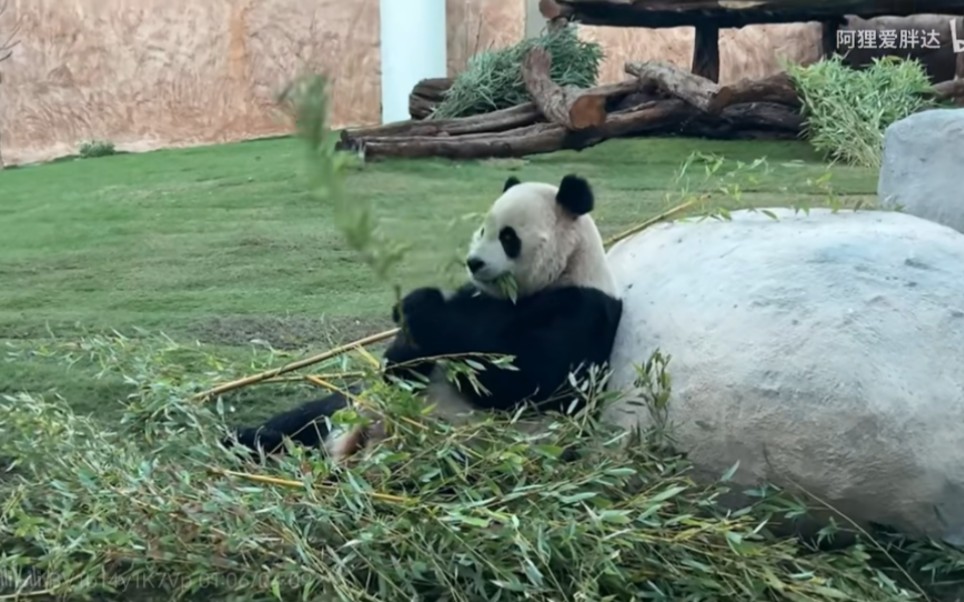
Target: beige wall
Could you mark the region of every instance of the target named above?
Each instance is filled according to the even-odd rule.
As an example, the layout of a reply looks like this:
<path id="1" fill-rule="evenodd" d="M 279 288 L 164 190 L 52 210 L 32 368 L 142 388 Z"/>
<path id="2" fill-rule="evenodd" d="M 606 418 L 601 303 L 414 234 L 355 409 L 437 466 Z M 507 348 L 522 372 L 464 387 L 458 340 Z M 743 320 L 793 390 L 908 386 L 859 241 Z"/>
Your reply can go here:
<path id="1" fill-rule="evenodd" d="M 377 122 L 380 113 L 378 0 L 11 0 L 0 30 L 20 21 L 20 43 L 11 59 L 0 65 L 0 151 L 6 164 L 32 162 L 75 152 L 80 141 L 93 138 L 112 140 L 120 149 L 133 150 L 236 140 L 288 132 L 288 126 L 274 110 L 274 94 L 301 69 L 323 69 L 334 77 L 333 119 L 340 125 Z M 722 33 L 722 80 L 767 74 L 779 68 L 779 57 L 803 62 L 815 59 L 820 31 L 813 25 L 752 27 Z M 454 75 L 475 51 L 514 43 L 524 35 L 525 0 L 447 0 L 449 28 L 449 70 Z M 608 55 L 603 80 L 621 79 L 624 60 L 664 59 L 688 67 L 692 48 L 692 30 L 632 30 L 584 28 L 584 35 L 602 42 Z"/>

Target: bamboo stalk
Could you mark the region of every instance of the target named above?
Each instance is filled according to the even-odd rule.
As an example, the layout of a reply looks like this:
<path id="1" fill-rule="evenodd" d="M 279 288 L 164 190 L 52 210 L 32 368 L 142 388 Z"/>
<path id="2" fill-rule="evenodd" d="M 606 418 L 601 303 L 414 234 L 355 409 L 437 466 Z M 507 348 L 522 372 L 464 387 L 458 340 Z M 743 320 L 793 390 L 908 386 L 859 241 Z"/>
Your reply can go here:
<path id="1" fill-rule="evenodd" d="M 655 224 L 664 221 L 689 208 L 702 199 L 696 198 L 685 202 L 637 225 L 604 241 L 604 246 L 608 248 L 614 244 Z"/>
<path id="2" fill-rule="evenodd" d="M 291 488 L 302 488 L 306 485 L 303 482 L 265 475 L 241 472 L 211 467 L 209 470 L 213 473 L 221 476 L 239 478 L 259 483 L 274 485 Z M 412 503 L 418 501 L 412 498 L 379 492 L 369 492 L 368 495 L 375 499 L 396 503 Z M 333 490 L 333 487 L 322 484 L 316 484 L 315 487 L 320 489 Z"/>
<path id="3" fill-rule="evenodd" d="M 288 382 L 292 383 L 306 381 L 311 381 L 307 376 L 298 375 L 294 376 L 280 376 L 266 379 L 260 382 L 264 384 L 284 383 Z M 337 378 L 360 377 L 366 374 L 364 371 L 347 371 L 343 372 L 339 372 L 319 374 L 313 376 L 322 377 L 330 380 Z"/>
<path id="4" fill-rule="evenodd" d="M 305 359 L 299 360 L 271 370 L 266 371 L 223 384 L 193 396 L 191 400 L 199 400 L 204 399 L 256 383 L 336 357 L 355 348 L 361 347 L 385 340 L 395 335 L 399 331 L 398 327 L 380 333 L 374 334 Z"/>

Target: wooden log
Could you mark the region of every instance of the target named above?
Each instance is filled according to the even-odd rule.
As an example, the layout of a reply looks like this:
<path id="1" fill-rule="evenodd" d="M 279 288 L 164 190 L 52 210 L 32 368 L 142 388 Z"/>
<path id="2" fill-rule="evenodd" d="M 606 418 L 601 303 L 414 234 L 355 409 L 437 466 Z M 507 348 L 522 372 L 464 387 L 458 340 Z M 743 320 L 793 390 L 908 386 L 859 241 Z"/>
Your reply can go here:
<path id="1" fill-rule="evenodd" d="M 355 138 L 370 137 L 381 137 L 393 135 L 418 136 L 447 135 L 457 135 L 481 132 L 493 132 L 516 128 L 531 124 L 543 119 L 542 114 L 534 103 L 526 103 L 482 114 L 456 118 L 444 119 L 408 120 L 377 126 L 344 130 L 342 136 Z"/>
<path id="2" fill-rule="evenodd" d="M 603 125 L 592 130 L 575 132 L 555 123 L 542 123 L 494 134 L 479 133 L 460 136 L 430 136 L 369 138 L 364 141 L 366 157 L 375 159 L 389 156 L 410 158 L 441 157 L 460 159 L 514 157 L 565 150 L 577 150 L 589 147 L 608 139 L 643 134 L 681 134 L 724 139 L 791 139 L 798 136 L 802 123 L 800 116 L 784 105 L 773 103 L 743 103 L 725 108 L 719 117 L 699 112 L 690 104 L 676 98 L 652 101 L 634 111 L 610 113 Z"/>
<path id="3" fill-rule="evenodd" d="M 419 97 L 410 96 L 409 103 L 409 114 L 412 120 L 423 120 L 430 117 L 440 102 L 436 100 L 431 100 Z"/>
<path id="4" fill-rule="evenodd" d="M 424 119 L 428 117 L 434 109 L 444 98 L 446 93 L 454 81 L 449 78 L 428 78 L 420 81 L 414 86 L 409 98 L 409 114 L 414 119 Z"/>
<path id="5" fill-rule="evenodd" d="M 655 28 L 689 26 L 709 24 L 719 28 L 734 28 L 754 24 L 807 22 L 839 18 L 843 15 L 858 15 L 864 18 L 884 16 L 907 16 L 915 14 L 960 14 L 964 7 L 964 0 L 748 0 L 744 1 L 704 0 L 553 0 L 558 17 L 576 21 L 587 25 Z"/>
<path id="6" fill-rule="evenodd" d="M 722 110 L 720 115 L 702 114 L 684 123 L 679 133 L 684 135 L 720 139 L 792 139 L 798 137 L 803 127 L 803 119 L 800 113 L 780 104 L 763 102 L 751 102 L 731 105 Z"/>
<path id="7" fill-rule="evenodd" d="M 804 118 L 800 113 L 789 108 L 785 105 L 768 102 L 751 102 L 731 105 L 725 108 L 719 116 L 734 129 L 782 130 L 796 134 L 802 131 L 804 123 Z"/>
<path id="8" fill-rule="evenodd" d="M 750 102 L 764 102 L 782 104 L 797 110 L 801 105 L 800 98 L 787 72 L 781 72 L 758 80 L 744 78 L 733 84 L 720 87 L 709 103 L 706 111 L 716 114 L 729 105 Z"/>
<path id="9" fill-rule="evenodd" d="M 495 157 L 514 157 L 566 149 L 582 149 L 610 138 L 648 133 L 682 134 L 716 138 L 792 138 L 798 136 L 803 126 L 799 99 L 788 75 L 781 73 L 758 80 L 744 80 L 722 87 L 704 78 L 663 62 L 626 63 L 624 70 L 635 77 L 624 81 L 584 90 L 576 89 L 576 99 L 587 94 L 601 99 L 602 123 L 581 129 L 571 128 L 573 98 L 558 86 L 546 86 L 544 81 L 532 86 L 552 117 L 546 122 L 542 109 L 534 102 L 471 117 L 442 120 L 410 121 L 376 127 L 342 132 L 342 147 L 364 152 L 366 157 L 446 157 L 456 159 Z M 932 93 L 952 96 L 964 92 L 964 79 L 936 86 Z M 539 53 L 527 55 L 528 68 L 549 70 L 547 63 L 539 64 Z M 554 98 L 553 104 L 546 101 L 546 96 Z"/>
<path id="10" fill-rule="evenodd" d="M 635 110 L 640 108 L 644 105 L 648 105 L 651 101 L 662 100 L 669 98 L 665 94 L 657 90 L 645 91 L 635 92 L 627 95 L 620 101 L 613 106 L 611 112 L 621 112 Z"/>
<path id="11" fill-rule="evenodd" d="M 538 5 L 539 12 L 547 20 L 547 29 L 550 33 L 558 31 L 566 26 L 569 20 L 567 16 L 563 14 L 563 11 L 555 0 L 539 0 Z"/>
<path id="12" fill-rule="evenodd" d="M 669 95 L 683 100 L 701 111 L 707 111 L 710 104 L 720 88 L 714 82 L 695 74 L 686 72 L 667 62 L 659 61 L 629 62 L 624 64 L 624 71 L 638 78 L 643 86 L 653 85 L 658 89 Z"/>
<path id="13" fill-rule="evenodd" d="M 841 23 L 841 19 L 826 19 L 821 24 L 821 55 L 823 59 L 828 59 L 834 55 L 837 51 L 837 34 L 840 28 Z"/>
<path id="14" fill-rule="evenodd" d="M 539 0 L 538 7 L 542 16 L 548 20 L 552 20 L 564 17 L 563 10 L 555 0 Z"/>
<path id="15" fill-rule="evenodd" d="M 524 83 L 529 94 L 542 113 L 550 121 L 564 126 L 569 130 L 577 131 L 599 126 L 606 121 L 606 96 L 572 86 L 560 86 L 550 78 L 551 56 L 543 47 L 533 47 L 523 59 L 522 71 Z"/>
<path id="16" fill-rule="evenodd" d="M 693 109 L 680 100 L 672 99 L 653 103 L 636 111 L 609 114 L 604 124 L 592 130 L 577 132 L 555 123 L 545 123 L 494 134 L 475 134 L 463 136 L 393 137 L 363 140 L 366 157 L 373 158 L 390 156 L 411 158 L 440 157 L 459 159 L 514 157 L 551 152 L 564 149 L 576 150 L 589 147 L 607 139 L 653 131 L 667 131 L 678 127 L 683 120 L 693 115 Z"/>
<path id="17" fill-rule="evenodd" d="M 951 101 L 960 106 L 964 106 L 964 79 L 954 79 L 934 84 L 929 92 L 932 97 L 939 101 Z"/>
<path id="18" fill-rule="evenodd" d="M 367 137 L 457 135 L 485 132 L 497 132 L 522 127 L 543 120 L 543 114 L 535 103 L 530 102 L 511 107 L 472 116 L 447 119 L 408 120 L 377 126 L 343 130 L 341 136 L 343 142 Z M 615 106 L 627 96 L 638 91 L 641 85 L 638 80 L 632 79 L 616 83 L 599 86 L 587 90 L 591 95 L 603 97 L 607 105 Z"/>
<path id="19" fill-rule="evenodd" d="M 715 83 L 719 81 L 720 60 L 719 55 L 719 27 L 710 23 L 704 23 L 696 26 L 695 31 L 694 48 L 691 71 L 695 74 Z"/>

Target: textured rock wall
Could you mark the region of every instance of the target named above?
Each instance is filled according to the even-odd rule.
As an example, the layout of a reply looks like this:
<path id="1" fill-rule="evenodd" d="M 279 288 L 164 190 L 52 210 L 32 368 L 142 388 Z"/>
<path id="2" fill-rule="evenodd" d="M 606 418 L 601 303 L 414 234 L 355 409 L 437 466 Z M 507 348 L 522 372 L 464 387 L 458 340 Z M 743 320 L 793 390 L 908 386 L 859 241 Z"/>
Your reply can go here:
<path id="1" fill-rule="evenodd" d="M 378 0 L 204 0 L 9 0 L 9 8 L 0 25 L 0 34 L 18 21 L 20 43 L 11 59 L 0 66 L 0 150 L 6 163 L 32 162 L 75 152 L 80 142 L 93 138 L 112 140 L 120 149 L 133 150 L 236 140 L 287 132 L 288 126 L 276 113 L 273 100 L 277 90 L 302 68 L 324 69 L 335 78 L 334 119 L 340 126 L 376 121 L 380 115 Z M 813 25 L 754 26 L 722 33 L 722 80 L 763 75 L 779 68 L 779 57 L 801 62 L 815 59 L 820 30 Z M 524 0 L 449 0 L 449 67 L 453 74 L 478 50 L 510 44 L 522 37 L 524 29 Z M 604 81 L 621 80 L 623 61 L 657 58 L 688 66 L 692 47 L 691 29 L 629 30 L 584 27 L 585 35 L 603 43 L 608 54 L 603 76 Z"/>

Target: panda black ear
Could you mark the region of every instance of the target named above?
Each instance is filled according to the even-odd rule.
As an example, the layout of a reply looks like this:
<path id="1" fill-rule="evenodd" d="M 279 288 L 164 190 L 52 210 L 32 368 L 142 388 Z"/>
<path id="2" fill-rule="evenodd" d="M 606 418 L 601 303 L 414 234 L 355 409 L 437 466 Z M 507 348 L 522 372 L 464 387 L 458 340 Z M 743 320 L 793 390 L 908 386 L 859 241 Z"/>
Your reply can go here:
<path id="1" fill-rule="evenodd" d="M 591 212 L 594 207 L 594 194 L 589 184 L 585 179 L 573 174 L 569 174 L 564 176 L 558 188 L 556 199 L 558 203 L 575 216 L 580 216 Z"/>
<path id="2" fill-rule="evenodd" d="M 508 177 L 504 184 L 503 191 L 504 192 L 516 185 L 522 183 L 517 177 L 513 175 Z"/>

